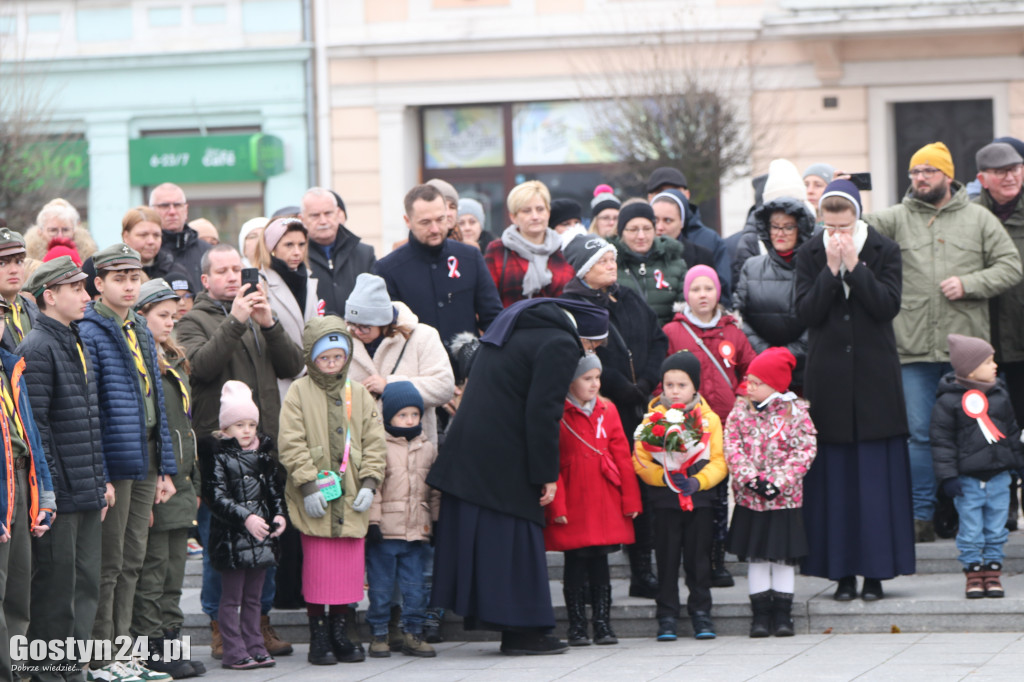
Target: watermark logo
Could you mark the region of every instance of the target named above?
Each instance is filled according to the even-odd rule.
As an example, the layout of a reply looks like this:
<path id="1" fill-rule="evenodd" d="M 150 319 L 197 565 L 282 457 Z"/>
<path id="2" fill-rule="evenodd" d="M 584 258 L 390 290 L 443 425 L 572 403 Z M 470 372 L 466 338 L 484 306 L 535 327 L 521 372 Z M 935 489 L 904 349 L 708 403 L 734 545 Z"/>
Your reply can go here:
<path id="1" fill-rule="evenodd" d="M 10 643 L 11 660 L 15 663 L 15 670 L 21 672 L 69 672 L 65 669 L 71 661 L 84 663 L 93 660 L 122 662 L 137 659 L 143 661 L 164 661 L 168 662 L 189 660 L 191 647 L 190 636 L 184 636 L 180 639 L 164 639 L 161 647 L 155 650 L 151 649 L 148 637 L 119 636 L 113 640 L 79 640 L 71 637 L 61 640 L 29 640 L 26 636 L 18 635 L 11 638 Z"/>

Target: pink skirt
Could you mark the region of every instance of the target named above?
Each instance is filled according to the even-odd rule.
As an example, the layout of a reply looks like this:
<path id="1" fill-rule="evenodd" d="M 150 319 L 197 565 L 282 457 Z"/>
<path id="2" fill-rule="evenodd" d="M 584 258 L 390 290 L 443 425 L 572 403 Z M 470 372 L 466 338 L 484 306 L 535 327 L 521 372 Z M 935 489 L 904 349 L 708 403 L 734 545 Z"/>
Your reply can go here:
<path id="1" fill-rule="evenodd" d="M 364 596 L 364 538 L 329 538 L 315 537 L 302 534 L 303 566 L 302 572 L 303 594 L 306 603 L 333 605 L 347 604 L 360 602 Z"/>

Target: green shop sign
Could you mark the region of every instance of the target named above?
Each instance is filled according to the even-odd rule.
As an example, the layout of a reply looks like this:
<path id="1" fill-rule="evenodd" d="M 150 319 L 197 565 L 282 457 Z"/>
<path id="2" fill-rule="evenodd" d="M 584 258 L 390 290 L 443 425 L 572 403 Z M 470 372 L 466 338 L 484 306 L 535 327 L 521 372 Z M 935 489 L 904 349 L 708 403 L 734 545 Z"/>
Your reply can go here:
<path id="1" fill-rule="evenodd" d="M 82 139 L 44 140 L 27 143 L 23 149 L 24 173 L 29 182 L 28 190 L 35 190 L 45 186 L 61 187 L 65 190 L 72 189 L 87 189 L 89 185 L 89 166 L 88 143 Z"/>
<path id="2" fill-rule="evenodd" d="M 281 139 L 272 135 L 258 133 L 242 135 L 217 135 L 194 137 L 149 137 L 131 140 L 129 145 L 130 177 L 131 184 L 137 186 L 153 186 L 164 182 L 185 183 L 207 183 L 249 181 L 261 181 L 285 171 L 284 145 Z"/>

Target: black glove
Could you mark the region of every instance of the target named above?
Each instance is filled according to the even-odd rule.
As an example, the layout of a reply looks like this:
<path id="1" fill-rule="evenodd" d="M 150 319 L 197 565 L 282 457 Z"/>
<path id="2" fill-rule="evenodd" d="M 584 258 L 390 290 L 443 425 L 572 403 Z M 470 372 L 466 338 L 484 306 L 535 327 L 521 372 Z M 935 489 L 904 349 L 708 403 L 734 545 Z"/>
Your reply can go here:
<path id="1" fill-rule="evenodd" d="M 381 530 L 379 524 L 370 524 L 366 536 L 366 544 L 372 545 L 376 545 L 382 542 L 384 538 Z"/>
<path id="2" fill-rule="evenodd" d="M 760 477 L 747 483 L 746 487 L 766 499 L 771 500 L 779 495 L 781 491 L 776 485 Z"/>
<path id="3" fill-rule="evenodd" d="M 950 499 L 964 495 L 962 485 L 958 477 L 953 477 L 947 479 L 942 482 L 942 490 Z"/>

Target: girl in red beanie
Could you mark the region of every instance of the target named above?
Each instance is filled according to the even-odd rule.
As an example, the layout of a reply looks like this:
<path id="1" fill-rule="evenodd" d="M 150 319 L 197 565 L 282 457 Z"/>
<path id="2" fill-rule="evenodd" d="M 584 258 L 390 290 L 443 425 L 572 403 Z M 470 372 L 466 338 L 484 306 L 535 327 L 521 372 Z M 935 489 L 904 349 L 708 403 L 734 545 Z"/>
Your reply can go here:
<path id="1" fill-rule="evenodd" d="M 732 479 L 735 505 L 727 543 L 727 549 L 748 563 L 749 592 L 753 618 L 749 637 L 793 636 L 794 628 L 791 613 L 795 580 L 795 564 L 808 553 L 802 513 L 803 479 L 816 455 L 816 430 L 810 418 L 808 403 L 788 391 L 796 359 L 786 348 L 767 348 L 750 363 L 746 379 L 747 395 L 737 399 L 728 419 L 724 434 L 724 451 Z"/>

